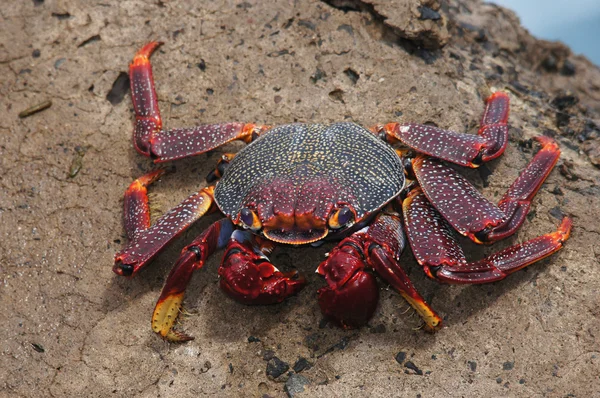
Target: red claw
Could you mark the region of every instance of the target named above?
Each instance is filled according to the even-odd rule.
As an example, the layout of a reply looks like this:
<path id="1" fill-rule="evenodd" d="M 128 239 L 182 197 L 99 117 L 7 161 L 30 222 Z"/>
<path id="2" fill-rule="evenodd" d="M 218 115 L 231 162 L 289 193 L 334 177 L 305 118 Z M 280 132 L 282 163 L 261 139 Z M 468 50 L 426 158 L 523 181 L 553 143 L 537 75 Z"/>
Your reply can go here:
<path id="1" fill-rule="evenodd" d="M 379 290 L 374 275 L 366 270 L 373 270 L 396 290 L 417 312 L 425 323 L 425 329 L 433 332 L 441 327 L 441 319 L 418 293 L 397 261 L 404 247 L 405 240 L 399 216 L 392 214 L 381 213 L 368 228 L 359 231 L 344 240 L 332 250 L 327 259 L 318 266 L 317 272 L 325 277 L 328 285 L 319 290 L 319 302 L 323 314 L 345 328 L 353 328 L 365 325 L 372 316 L 376 308 L 379 296 Z"/>
<path id="2" fill-rule="evenodd" d="M 379 298 L 379 290 L 374 275 L 364 271 L 365 267 L 363 260 L 359 258 L 358 252 L 351 245 L 346 245 L 332 253 L 327 260 L 320 264 L 317 272 L 325 277 L 328 286 L 319 289 L 319 303 L 323 315 L 345 328 L 355 328 L 365 325 L 372 316 L 376 308 Z"/>
<path id="3" fill-rule="evenodd" d="M 237 301 L 246 304 L 270 304 L 279 303 L 289 296 L 298 293 L 306 284 L 305 279 L 295 271 L 287 273 L 283 273 L 273 266 L 260 250 L 253 236 L 246 232 L 236 231 L 229 243 L 222 263 L 218 272 L 221 278 L 220 285 L 225 292 Z"/>

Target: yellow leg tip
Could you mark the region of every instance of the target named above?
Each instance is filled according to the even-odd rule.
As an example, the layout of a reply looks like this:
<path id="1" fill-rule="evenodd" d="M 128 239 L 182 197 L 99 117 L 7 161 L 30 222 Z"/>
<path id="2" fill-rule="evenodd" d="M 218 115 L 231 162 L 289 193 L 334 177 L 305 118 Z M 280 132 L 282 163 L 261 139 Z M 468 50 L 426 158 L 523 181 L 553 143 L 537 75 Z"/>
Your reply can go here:
<path id="1" fill-rule="evenodd" d="M 164 299 L 160 299 L 155 308 L 152 319 L 152 328 L 154 332 L 162 336 L 166 340 L 173 342 L 185 342 L 193 339 L 193 337 L 189 336 L 182 332 L 172 330 L 175 323 L 180 312 L 184 294 L 180 293 L 168 296 Z"/>

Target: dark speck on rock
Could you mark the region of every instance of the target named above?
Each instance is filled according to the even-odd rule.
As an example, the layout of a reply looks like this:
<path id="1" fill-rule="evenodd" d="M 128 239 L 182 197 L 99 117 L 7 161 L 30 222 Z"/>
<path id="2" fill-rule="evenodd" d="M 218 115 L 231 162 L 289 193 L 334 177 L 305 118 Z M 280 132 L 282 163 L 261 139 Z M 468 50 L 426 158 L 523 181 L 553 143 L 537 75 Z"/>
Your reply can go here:
<path id="1" fill-rule="evenodd" d="M 347 32 L 350 36 L 354 36 L 354 32 L 352 26 L 345 24 L 341 24 L 343 25 L 338 26 L 337 31 L 343 31 Z"/>
<path id="2" fill-rule="evenodd" d="M 305 357 L 300 357 L 293 366 L 293 368 L 294 372 L 299 373 L 303 371 L 304 370 L 311 368 L 312 366 Z"/>
<path id="3" fill-rule="evenodd" d="M 310 384 L 310 381 L 305 377 L 301 375 L 296 374 L 292 374 L 286 382 L 284 389 L 287 394 L 290 398 L 294 397 L 295 395 L 304 391 L 304 386 Z"/>
<path id="4" fill-rule="evenodd" d="M 570 61 L 569 60 L 565 60 L 563 64 L 563 66 L 560 71 L 560 74 L 564 76 L 571 76 L 575 75 L 576 71 L 575 65 Z"/>
<path id="5" fill-rule="evenodd" d="M 407 361 L 404 365 L 406 368 L 411 370 L 415 372 L 416 375 L 423 375 L 423 371 L 416 366 L 412 361 Z M 408 370 L 404 372 L 408 374 L 409 374 Z"/>
<path id="6" fill-rule="evenodd" d="M 205 71 L 206 69 L 206 64 L 204 60 L 205 59 L 200 59 L 200 63 L 199 61 L 196 65 L 201 71 Z"/>
<path id="7" fill-rule="evenodd" d="M 549 211 L 550 215 L 557 219 L 561 220 L 563 219 L 564 215 L 561 209 L 557 206 L 556 206 Z"/>
<path id="8" fill-rule="evenodd" d="M 312 22 L 308 20 L 302 20 L 302 19 L 298 21 L 298 26 L 301 26 L 309 29 L 314 31 L 316 27 L 316 25 Z"/>
<path id="9" fill-rule="evenodd" d="M 475 372 L 477 368 L 477 364 L 476 361 L 468 361 L 468 363 L 469 367 L 472 372 Z"/>
<path id="10" fill-rule="evenodd" d="M 271 360 L 268 361 L 266 370 L 266 374 L 271 377 L 275 379 L 277 378 L 289 370 L 289 364 L 285 362 L 274 356 Z"/>
<path id="11" fill-rule="evenodd" d="M 401 364 L 405 361 L 407 356 L 406 352 L 401 352 L 403 351 L 396 353 L 395 360 L 400 364 Z"/>
<path id="12" fill-rule="evenodd" d="M 271 360 L 274 356 L 274 351 L 270 350 L 265 350 L 263 354 L 263 359 L 267 361 Z"/>
<path id="13" fill-rule="evenodd" d="M 562 111 L 578 103 L 580 101 L 579 100 L 576 96 L 568 92 L 557 96 L 551 101 L 551 105 Z"/>
<path id="14" fill-rule="evenodd" d="M 418 8 L 421 14 L 420 17 L 421 20 L 437 20 L 441 19 L 441 15 L 436 11 L 428 7 L 422 6 Z"/>
<path id="15" fill-rule="evenodd" d="M 58 69 L 66 60 L 66 58 L 59 58 L 59 59 L 55 61 L 54 65 L 55 69 Z"/>
<path id="16" fill-rule="evenodd" d="M 319 334 L 317 333 L 314 333 L 307 335 L 304 340 L 304 344 L 310 349 L 314 351 L 318 350 L 319 348 Z"/>
<path id="17" fill-rule="evenodd" d="M 386 328 L 384 324 L 380 324 L 376 326 L 372 328 L 371 328 L 370 332 L 373 333 L 384 333 L 386 332 Z"/>
<path id="18" fill-rule="evenodd" d="M 247 340 L 250 343 L 259 342 L 262 341 L 258 338 L 254 336 L 249 336 Z"/>
<path id="19" fill-rule="evenodd" d="M 526 94 L 529 93 L 529 89 L 517 80 L 514 80 L 510 82 L 510 85 L 514 88 L 519 92 Z"/>
<path id="20" fill-rule="evenodd" d="M 315 83 L 320 80 L 326 77 L 326 73 L 320 69 L 318 67 L 312 75 L 311 74 L 310 81 L 311 79 L 312 83 Z"/>
<path id="21" fill-rule="evenodd" d="M 508 370 L 512 370 L 514 367 L 514 362 L 508 361 L 503 363 L 503 370 L 507 371 Z"/>
<path id="22" fill-rule="evenodd" d="M 39 58 L 41 54 L 40 50 L 38 49 L 34 49 L 32 53 L 32 57 L 35 58 Z"/>
<path id="23" fill-rule="evenodd" d="M 332 352 L 337 349 L 342 350 L 344 350 L 348 345 L 350 340 L 348 337 L 344 337 L 338 342 L 330 347 L 321 354 L 316 357 L 320 358 Z"/>
<path id="24" fill-rule="evenodd" d="M 524 378 L 522 378 L 519 380 L 519 384 L 525 384 L 525 382 L 526 382 Z"/>

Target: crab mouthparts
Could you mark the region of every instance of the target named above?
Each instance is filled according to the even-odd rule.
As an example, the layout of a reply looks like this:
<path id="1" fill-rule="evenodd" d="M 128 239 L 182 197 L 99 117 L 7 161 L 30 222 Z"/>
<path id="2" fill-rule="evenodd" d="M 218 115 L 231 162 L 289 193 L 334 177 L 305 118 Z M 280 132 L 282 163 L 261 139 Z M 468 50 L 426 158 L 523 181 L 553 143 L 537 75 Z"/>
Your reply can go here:
<path id="1" fill-rule="evenodd" d="M 264 236 L 270 240 L 278 243 L 293 244 L 295 245 L 311 243 L 322 239 L 326 237 L 328 233 L 328 229 L 310 229 L 306 230 L 296 229 L 284 229 L 280 228 L 272 229 L 264 228 L 263 231 Z"/>

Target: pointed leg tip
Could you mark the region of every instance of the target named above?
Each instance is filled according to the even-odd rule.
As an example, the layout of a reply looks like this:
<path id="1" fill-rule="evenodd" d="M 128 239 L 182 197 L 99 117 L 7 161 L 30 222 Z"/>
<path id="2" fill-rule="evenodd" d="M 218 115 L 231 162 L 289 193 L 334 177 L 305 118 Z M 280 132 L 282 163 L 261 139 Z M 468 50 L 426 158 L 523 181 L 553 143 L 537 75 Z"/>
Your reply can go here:
<path id="1" fill-rule="evenodd" d="M 565 216 L 567 217 L 564 217 L 557 231 L 557 233 L 559 236 L 560 241 L 563 242 L 567 240 L 570 236 L 571 230 L 573 225 L 573 221 L 571 217 Z"/>
<path id="2" fill-rule="evenodd" d="M 183 333 L 172 329 L 179 314 L 179 313 L 183 299 L 183 293 L 179 293 L 177 294 L 170 294 L 163 298 L 161 297 L 157 303 L 153 314 L 151 323 L 153 331 L 158 334 L 163 338 L 169 341 L 178 342 L 186 341 L 185 339 L 190 337 Z"/>
<path id="3" fill-rule="evenodd" d="M 542 146 L 541 152 L 542 150 L 560 153 L 560 150 L 558 145 L 554 139 L 550 137 L 544 135 L 540 135 L 533 138 Z"/>
<path id="4" fill-rule="evenodd" d="M 509 98 L 508 94 L 504 91 L 497 91 L 493 93 L 486 99 L 486 102 L 489 102 L 493 100 L 504 99 L 509 100 Z"/>
<path id="5" fill-rule="evenodd" d="M 132 66 L 140 66 L 149 63 L 149 59 L 153 52 L 165 42 L 159 41 L 152 41 L 143 46 L 140 50 L 136 53 L 132 62 Z"/>

